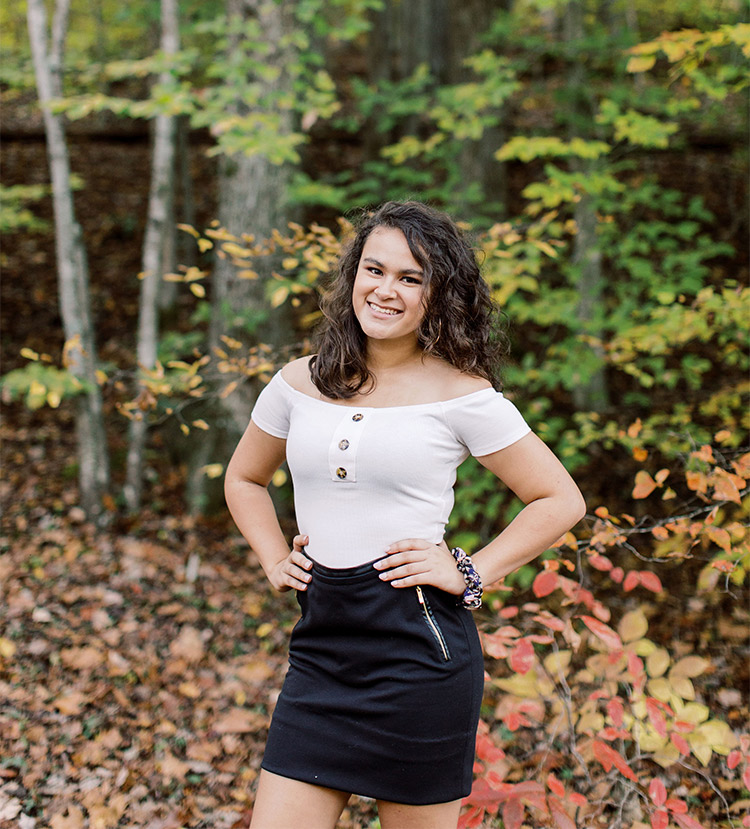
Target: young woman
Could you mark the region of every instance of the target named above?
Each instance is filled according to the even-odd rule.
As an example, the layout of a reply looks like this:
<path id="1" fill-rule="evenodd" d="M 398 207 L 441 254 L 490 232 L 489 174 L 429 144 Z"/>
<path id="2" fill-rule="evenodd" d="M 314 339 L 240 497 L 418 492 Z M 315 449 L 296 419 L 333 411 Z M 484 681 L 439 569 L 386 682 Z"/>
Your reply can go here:
<path id="1" fill-rule="evenodd" d="M 389 203 L 367 218 L 344 256 L 324 309 L 326 319 L 317 355 L 287 364 L 262 391 L 226 474 L 226 498 L 234 520 L 257 555 L 274 589 L 296 589 L 303 616 L 292 633 L 289 670 L 272 718 L 251 825 L 252 829 L 333 829 L 351 793 L 376 798 L 382 829 L 456 829 L 461 799 L 469 793 L 483 682 L 482 653 L 470 609 L 481 604 L 481 589 L 537 556 L 581 518 L 586 510 L 579 490 L 556 457 L 530 430 L 515 406 L 496 390 L 497 353 L 492 302 L 470 247 L 450 218 L 418 202 Z M 452 506 L 456 468 L 471 452 L 525 503 L 524 510 L 490 543 L 470 557 L 442 539 Z M 293 477 L 298 532 L 289 551 L 266 487 L 285 457 Z"/>

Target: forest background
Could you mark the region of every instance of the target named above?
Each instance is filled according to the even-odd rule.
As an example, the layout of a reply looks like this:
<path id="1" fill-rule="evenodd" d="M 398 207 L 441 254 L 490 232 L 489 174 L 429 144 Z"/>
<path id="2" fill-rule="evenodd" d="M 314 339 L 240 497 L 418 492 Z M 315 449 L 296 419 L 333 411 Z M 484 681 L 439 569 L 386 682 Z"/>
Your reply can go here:
<path id="1" fill-rule="evenodd" d="M 392 197 L 426 199 L 464 221 L 507 320 L 513 348 L 504 389 L 571 470 L 588 500 L 588 518 L 540 559 L 489 590 L 478 618 L 488 672 L 473 787 L 461 820 L 468 827 L 734 827 L 750 825 L 748 438 L 748 4 L 743 0 L 411 0 L 228 0 L 5 2 L 1 8 L 2 180 L 2 530 L 0 550 L 0 825 L 25 828 L 246 826 L 267 723 L 283 677 L 287 637 L 297 616 L 293 597 L 273 595 L 220 504 L 222 470 L 260 387 L 290 357 L 311 352 L 320 292 L 358 211 Z M 515 514 L 520 505 L 471 460 L 461 468 L 449 538 L 475 550 Z M 340 826 L 377 828 L 372 802 L 354 797 Z M 289 536 L 294 530 L 289 482 L 281 469 L 271 487 Z"/>

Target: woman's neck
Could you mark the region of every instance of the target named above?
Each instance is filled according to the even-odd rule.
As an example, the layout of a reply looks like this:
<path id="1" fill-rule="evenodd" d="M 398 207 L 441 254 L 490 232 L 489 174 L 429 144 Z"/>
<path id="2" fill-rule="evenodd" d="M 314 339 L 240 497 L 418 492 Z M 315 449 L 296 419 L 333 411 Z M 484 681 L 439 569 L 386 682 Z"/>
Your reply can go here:
<path id="1" fill-rule="evenodd" d="M 415 339 L 410 338 L 405 341 L 379 340 L 369 340 L 367 347 L 367 366 L 376 375 L 380 372 L 387 372 L 407 367 L 423 359 L 423 351 Z"/>

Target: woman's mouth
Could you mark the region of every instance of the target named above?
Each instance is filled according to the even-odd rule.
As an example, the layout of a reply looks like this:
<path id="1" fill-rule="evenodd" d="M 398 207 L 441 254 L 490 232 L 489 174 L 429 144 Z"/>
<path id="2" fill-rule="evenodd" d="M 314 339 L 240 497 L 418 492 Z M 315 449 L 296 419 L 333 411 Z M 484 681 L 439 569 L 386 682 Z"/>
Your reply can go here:
<path id="1" fill-rule="evenodd" d="M 377 313 L 381 313 L 386 315 L 393 316 L 403 313 L 398 309 L 391 308 L 379 305 L 371 301 L 368 301 L 368 305 L 371 309 Z"/>

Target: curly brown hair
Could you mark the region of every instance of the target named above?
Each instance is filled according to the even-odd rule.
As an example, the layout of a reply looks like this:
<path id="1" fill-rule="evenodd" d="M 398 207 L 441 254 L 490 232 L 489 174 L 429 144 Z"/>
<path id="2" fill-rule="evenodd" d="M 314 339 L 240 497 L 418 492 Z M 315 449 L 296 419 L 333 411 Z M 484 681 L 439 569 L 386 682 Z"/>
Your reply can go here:
<path id="1" fill-rule="evenodd" d="M 447 215 L 425 204 L 414 201 L 386 203 L 373 212 L 364 215 L 354 239 L 342 254 L 336 276 L 322 303 L 324 321 L 319 331 L 318 352 L 309 362 L 312 382 L 324 396 L 334 399 L 351 399 L 372 377 L 366 362 L 366 339 L 352 307 L 352 289 L 365 242 L 372 231 L 380 226 L 402 230 L 412 254 L 424 272 L 425 314 L 418 332 L 418 342 L 425 353 L 441 358 L 465 373 L 486 378 L 497 390 L 501 387 L 499 371 L 502 357 L 507 351 L 507 340 L 500 326 L 500 313 L 481 274 L 474 251 L 457 226 Z"/>

